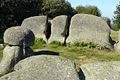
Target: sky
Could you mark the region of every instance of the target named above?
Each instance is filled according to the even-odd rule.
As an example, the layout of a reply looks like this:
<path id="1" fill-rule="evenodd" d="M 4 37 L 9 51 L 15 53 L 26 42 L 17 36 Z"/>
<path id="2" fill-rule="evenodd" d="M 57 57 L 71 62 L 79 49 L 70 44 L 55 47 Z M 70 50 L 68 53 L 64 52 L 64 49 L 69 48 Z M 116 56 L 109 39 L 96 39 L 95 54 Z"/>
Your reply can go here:
<path id="1" fill-rule="evenodd" d="M 114 11 L 116 10 L 116 6 L 119 4 L 120 0 L 65 0 L 71 3 L 72 7 L 74 7 L 74 8 L 79 5 L 83 5 L 84 6 L 89 5 L 93 5 L 98 7 L 102 14 L 102 16 L 106 17 L 110 17 L 108 18 L 112 19 L 114 15 Z"/>

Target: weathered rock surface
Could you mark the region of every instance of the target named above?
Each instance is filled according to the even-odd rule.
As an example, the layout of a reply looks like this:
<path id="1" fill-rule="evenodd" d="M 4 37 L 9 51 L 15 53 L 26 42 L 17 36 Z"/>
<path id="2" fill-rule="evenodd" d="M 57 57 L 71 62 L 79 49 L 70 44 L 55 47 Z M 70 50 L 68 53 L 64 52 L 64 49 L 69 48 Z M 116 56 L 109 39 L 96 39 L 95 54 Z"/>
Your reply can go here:
<path id="1" fill-rule="evenodd" d="M 12 46 L 6 46 L 4 49 L 3 53 L 3 57 L 1 62 L 0 65 L 0 74 L 2 74 L 6 73 L 12 68 L 13 68 L 16 63 L 21 59 L 22 55 L 22 50 L 19 48 L 21 47 L 15 46 L 10 47 Z"/>
<path id="2" fill-rule="evenodd" d="M 72 42 L 70 43 L 79 42 L 86 42 L 84 43 L 94 42 L 96 44 L 100 44 L 98 45 L 109 47 L 113 47 L 111 44 L 110 32 L 110 28 L 106 22 L 102 19 L 99 17 L 93 15 L 83 14 L 76 14 L 76 15 L 72 17 L 70 27 L 69 38 L 68 36 L 67 42 Z"/>
<path id="3" fill-rule="evenodd" d="M 115 43 L 114 48 L 116 52 L 120 53 L 120 29 L 118 32 L 118 42 Z"/>
<path id="4" fill-rule="evenodd" d="M 69 22 L 68 21 L 68 17 L 65 15 L 60 15 L 62 16 L 58 16 L 54 18 L 51 22 L 51 34 L 50 38 L 48 42 L 50 43 L 54 41 L 58 41 L 62 43 L 64 43 L 66 39 L 65 39 L 68 35 L 68 26 Z"/>
<path id="5" fill-rule="evenodd" d="M 42 39 L 46 41 L 47 40 L 46 37 L 45 31 L 48 27 L 48 21 L 47 16 L 33 16 L 35 17 L 30 17 L 25 19 L 22 23 L 21 25 L 22 27 L 26 27 L 32 30 L 35 35 L 35 37 L 40 38 L 44 38 Z"/>
<path id="6" fill-rule="evenodd" d="M 117 62 L 101 62 L 86 64 L 81 66 L 81 70 L 80 72 L 81 76 L 80 74 L 80 80 L 120 80 L 120 62 L 118 61 L 119 62 L 115 61 Z"/>
<path id="7" fill-rule="evenodd" d="M 24 46 L 22 45 L 26 46 L 30 46 L 34 44 L 35 38 L 34 34 L 33 33 L 30 29 L 19 27 L 21 26 L 15 26 L 17 27 L 12 27 L 7 29 L 4 34 L 4 43 L 6 43 L 10 45 L 14 45 L 17 46 L 15 45 L 20 46 Z"/>
<path id="8" fill-rule="evenodd" d="M 106 21 L 110 28 L 111 28 L 111 20 L 107 17 L 101 17 L 102 19 Z"/>
<path id="9" fill-rule="evenodd" d="M 26 59 L 19 62 L 15 67 L 15 71 L 4 76 L 0 78 L 0 80 L 9 80 L 7 79 L 12 80 L 79 80 L 79 77 L 75 69 L 75 67 L 74 63 L 73 63 L 69 60 L 67 60 L 61 57 L 56 56 L 40 55 L 41 56 L 36 56 L 30 57 Z"/>

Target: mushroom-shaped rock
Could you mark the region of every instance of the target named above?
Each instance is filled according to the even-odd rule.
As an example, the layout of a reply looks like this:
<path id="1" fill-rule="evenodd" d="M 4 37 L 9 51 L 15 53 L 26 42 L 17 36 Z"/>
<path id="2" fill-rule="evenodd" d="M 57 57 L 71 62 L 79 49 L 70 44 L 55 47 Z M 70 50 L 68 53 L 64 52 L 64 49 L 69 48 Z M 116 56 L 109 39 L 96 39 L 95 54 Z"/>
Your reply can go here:
<path id="1" fill-rule="evenodd" d="M 7 29 L 4 34 L 4 43 L 8 43 L 6 44 L 17 46 L 15 45 L 20 46 L 30 46 L 34 44 L 35 37 L 33 32 L 29 29 L 18 26 L 14 27 L 12 27 Z"/>

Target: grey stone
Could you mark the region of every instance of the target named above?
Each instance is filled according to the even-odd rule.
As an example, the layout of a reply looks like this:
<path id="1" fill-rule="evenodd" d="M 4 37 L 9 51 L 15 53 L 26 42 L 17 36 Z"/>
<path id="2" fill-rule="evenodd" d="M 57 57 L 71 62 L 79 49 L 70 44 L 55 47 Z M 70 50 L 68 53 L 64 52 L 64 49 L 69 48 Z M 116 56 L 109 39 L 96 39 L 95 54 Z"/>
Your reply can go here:
<path id="1" fill-rule="evenodd" d="M 74 63 L 71 62 L 71 61 L 61 57 L 56 56 L 44 55 L 39 55 L 41 56 L 36 56 L 30 57 L 26 59 L 19 62 L 15 67 L 15 71 L 0 78 L 0 80 L 9 80 L 7 79 L 12 80 L 79 80 L 79 77 L 76 71 Z"/>
<path id="2" fill-rule="evenodd" d="M 118 32 L 118 43 L 117 41 L 114 45 L 114 48 L 116 52 L 120 53 L 120 29 Z"/>
<path id="3" fill-rule="evenodd" d="M 118 61 L 119 62 L 115 61 L 117 62 L 101 62 L 86 64 L 81 66 L 80 75 L 80 80 L 120 80 L 120 62 Z"/>
<path id="4" fill-rule="evenodd" d="M 24 19 L 21 25 L 22 27 L 26 27 L 32 30 L 35 35 L 36 38 L 43 38 L 43 40 L 47 41 L 45 31 L 48 27 L 48 21 L 47 16 L 36 16 L 27 18 L 25 20 Z"/>
<path id="5" fill-rule="evenodd" d="M 65 15 L 60 15 L 62 16 L 58 16 L 54 18 L 53 19 L 51 22 L 51 34 L 50 38 L 48 42 L 50 43 L 54 41 L 58 41 L 62 43 L 64 43 L 66 39 L 66 38 L 68 35 L 68 25 L 69 21 L 68 23 L 68 17 Z"/>
<path id="6" fill-rule="evenodd" d="M 6 46 L 3 51 L 3 57 L 0 64 L 0 74 L 2 74 L 6 73 L 11 69 L 12 69 L 17 62 L 21 59 L 22 55 L 22 50 L 19 48 L 21 47 L 15 46 L 10 47 L 12 46 Z"/>
<path id="7" fill-rule="evenodd" d="M 102 19 L 106 21 L 110 28 L 111 28 L 111 20 L 107 17 L 101 17 Z"/>
<path id="8" fill-rule="evenodd" d="M 4 43 L 6 43 L 10 45 L 15 45 L 24 46 L 22 45 L 26 46 L 30 46 L 34 44 L 35 38 L 35 37 L 32 31 L 29 29 L 18 26 L 14 27 L 12 27 L 7 29 L 4 34 Z"/>
<path id="9" fill-rule="evenodd" d="M 67 42 L 75 43 L 76 42 L 86 42 L 84 43 L 94 42 L 94 43 L 99 45 L 109 47 L 107 48 L 112 48 L 113 46 L 111 43 L 110 32 L 110 28 L 106 22 L 102 19 L 99 17 L 93 15 L 85 14 L 77 14 L 73 16 L 71 20 L 70 29 L 69 35 L 67 39 Z"/>

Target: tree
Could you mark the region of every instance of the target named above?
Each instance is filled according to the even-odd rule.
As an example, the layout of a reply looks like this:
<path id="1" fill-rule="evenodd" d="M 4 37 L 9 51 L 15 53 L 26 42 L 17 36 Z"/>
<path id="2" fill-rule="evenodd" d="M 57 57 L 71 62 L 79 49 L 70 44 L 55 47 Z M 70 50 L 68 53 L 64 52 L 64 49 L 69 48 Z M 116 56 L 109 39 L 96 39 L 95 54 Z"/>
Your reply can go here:
<path id="1" fill-rule="evenodd" d="M 38 15 L 40 11 L 39 7 L 40 9 L 40 5 L 41 1 L 40 3 L 41 0 L 3 0 L 1 3 L 1 12 L 6 15 L 13 15 L 17 22 L 20 24 L 22 21 L 24 19 L 31 16 Z"/>
<path id="2" fill-rule="evenodd" d="M 115 16 L 114 16 L 113 20 L 114 26 L 116 26 L 120 28 L 120 1 L 119 3 L 116 7 L 116 11 L 114 11 Z"/>
<path id="3" fill-rule="evenodd" d="M 12 26 L 14 26 L 21 25 L 22 21 L 26 18 L 31 17 L 29 16 L 34 16 L 39 15 L 41 9 L 39 8 L 41 8 L 41 4 L 42 4 L 41 0 L 0 0 L 0 37 L 3 36 L 4 31 L 8 28 Z"/>
<path id="4" fill-rule="evenodd" d="M 70 3 L 64 0 L 43 0 L 42 7 L 42 9 L 41 10 L 43 15 L 48 15 L 48 17 L 52 18 L 59 15 L 67 15 L 71 16 L 74 15 L 74 9 L 72 8 Z"/>
<path id="5" fill-rule="evenodd" d="M 89 6 L 91 5 L 87 6 L 77 6 L 75 10 L 76 10 L 77 14 L 78 13 L 90 14 L 94 15 L 99 16 L 101 16 L 101 13 L 99 9 L 95 6 Z"/>

